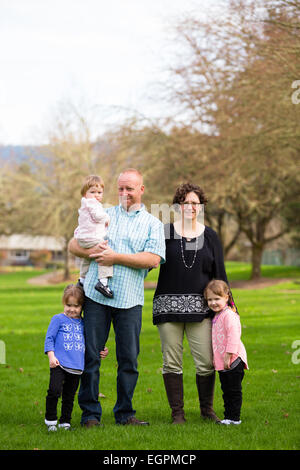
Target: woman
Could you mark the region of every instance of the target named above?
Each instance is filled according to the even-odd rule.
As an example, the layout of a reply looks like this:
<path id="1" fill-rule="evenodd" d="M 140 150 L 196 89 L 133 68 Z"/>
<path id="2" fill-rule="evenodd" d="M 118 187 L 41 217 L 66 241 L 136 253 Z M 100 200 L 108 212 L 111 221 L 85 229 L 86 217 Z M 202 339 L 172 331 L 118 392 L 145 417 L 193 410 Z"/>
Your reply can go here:
<path id="1" fill-rule="evenodd" d="M 213 408 L 213 400 L 215 376 L 212 357 L 211 326 L 210 311 L 204 298 L 203 291 L 209 281 L 215 278 L 227 281 L 221 244 L 215 231 L 200 222 L 204 215 L 203 210 L 207 200 L 202 189 L 197 185 L 186 183 L 177 188 L 173 201 L 178 209 L 179 218 L 174 223 L 165 226 L 166 246 L 166 263 L 161 265 L 158 282 L 153 301 L 153 323 L 158 326 L 163 354 L 163 378 L 168 399 L 172 412 L 172 422 L 176 424 L 185 422 L 184 414 L 182 357 L 184 332 L 187 338 L 196 368 L 196 381 L 200 404 L 201 416 L 219 422 Z"/>

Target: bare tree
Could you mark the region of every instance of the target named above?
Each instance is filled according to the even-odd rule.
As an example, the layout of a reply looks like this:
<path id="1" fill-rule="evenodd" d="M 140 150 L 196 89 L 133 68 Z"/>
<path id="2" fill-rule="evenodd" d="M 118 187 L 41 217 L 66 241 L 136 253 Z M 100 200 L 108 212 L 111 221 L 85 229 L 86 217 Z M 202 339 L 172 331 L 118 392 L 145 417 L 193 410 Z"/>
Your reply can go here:
<path id="1" fill-rule="evenodd" d="M 91 138 L 91 124 L 85 116 L 74 106 L 67 104 L 57 109 L 53 125 L 50 129 L 48 135 L 48 144 L 34 150 L 26 165 L 18 165 L 7 176 L 7 186 L 13 188 L 8 197 L 7 206 L 11 208 L 11 217 L 8 221 L 12 231 L 17 229 L 23 233 L 47 234 L 64 239 L 64 278 L 69 278 L 69 269 L 67 245 L 73 235 L 78 219 L 78 209 L 80 205 L 80 188 L 85 177 L 89 174 L 96 173 L 100 170 L 105 181 L 106 166 L 102 163 L 101 153 Z"/>
<path id="2" fill-rule="evenodd" d="M 172 69 L 173 80 L 172 96 L 181 110 L 183 119 L 188 123 L 190 133 L 204 131 L 210 136 L 206 150 L 208 156 L 206 168 L 202 173 L 203 178 L 209 178 L 210 192 L 220 224 L 226 219 L 225 215 L 231 215 L 250 241 L 252 248 L 252 278 L 259 278 L 262 252 L 267 243 L 280 236 L 288 230 L 286 226 L 270 238 L 267 233 L 270 222 L 280 216 L 286 204 L 299 198 L 299 180 L 297 166 L 299 155 L 299 134 L 297 129 L 300 109 L 293 105 L 291 98 L 291 79 L 300 76 L 299 61 L 295 61 L 300 46 L 298 30 L 299 22 L 292 13 L 299 15 L 299 2 L 279 1 L 265 5 L 261 2 L 233 0 L 228 15 L 218 22 L 206 23 L 195 18 L 190 18 L 180 23 L 177 30 L 179 42 L 184 44 L 182 62 Z M 195 175 L 200 174 L 199 167 L 195 165 Z"/>

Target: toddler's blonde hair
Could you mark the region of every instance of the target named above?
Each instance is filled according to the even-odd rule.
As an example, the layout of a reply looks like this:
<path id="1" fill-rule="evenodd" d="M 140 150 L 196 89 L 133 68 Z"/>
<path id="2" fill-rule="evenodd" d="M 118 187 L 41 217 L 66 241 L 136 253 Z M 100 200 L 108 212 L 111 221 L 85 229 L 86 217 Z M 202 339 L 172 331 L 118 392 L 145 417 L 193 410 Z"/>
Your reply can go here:
<path id="1" fill-rule="evenodd" d="M 103 190 L 104 188 L 104 183 L 101 177 L 97 175 L 90 175 L 86 177 L 86 178 L 81 189 L 81 195 L 84 197 L 89 188 L 90 188 L 93 186 L 100 186 Z"/>

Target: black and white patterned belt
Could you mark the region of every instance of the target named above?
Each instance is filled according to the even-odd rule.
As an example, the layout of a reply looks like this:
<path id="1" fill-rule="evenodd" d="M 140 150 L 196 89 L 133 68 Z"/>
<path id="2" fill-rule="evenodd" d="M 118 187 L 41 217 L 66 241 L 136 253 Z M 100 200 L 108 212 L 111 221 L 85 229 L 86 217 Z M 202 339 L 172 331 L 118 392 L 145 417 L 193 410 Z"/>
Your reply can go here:
<path id="1" fill-rule="evenodd" d="M 184 314 L 182 313 L 193 314 L 209 314 L 210 310 L 207 305 L 206 301 L 203 295 L 199 294 L 162 294 L 154 297 L 153 302 L 153 315 L 158 315 L 164 313 L 177 313 Z"/>

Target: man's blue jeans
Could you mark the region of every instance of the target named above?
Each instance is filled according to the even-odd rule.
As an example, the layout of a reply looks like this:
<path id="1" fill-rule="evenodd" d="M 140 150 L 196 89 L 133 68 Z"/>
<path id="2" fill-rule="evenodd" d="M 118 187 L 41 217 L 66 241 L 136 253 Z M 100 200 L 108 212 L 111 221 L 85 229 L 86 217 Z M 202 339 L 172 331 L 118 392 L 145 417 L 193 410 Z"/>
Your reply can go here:
<path id="1" fill-rule="evenodd" d="M 81 378 L 81 383 L 78 396 L 78 400 L 82 413 L 81 423 L 84 424 L 87 420 L 95 419 L 100 422 L 102 413 L 101 405 L 98 398 L 99 393 L 100 365 L 100 352 L 104 347 L 108 338 L 111 324 L 112 321 L 115 333 L 116 355 L 118 364 L 117 379 L 117 400 L 113 410 L 114 411 L 116 423 L 124 423 L 131 416 L 135 416 L 135 411 L 132 407 L 132 399 L 138 377 L 137 363 L 137 359 L 139 352 L 139 338 L 141 329 L 142 317 L 142 306 L 140 305 L 127 309 L 121 309 L 99 304 L 86 297 L 84 305 L 85 353 L 85 368 Z"/>

